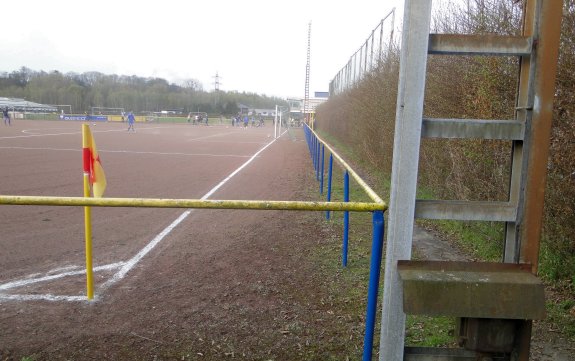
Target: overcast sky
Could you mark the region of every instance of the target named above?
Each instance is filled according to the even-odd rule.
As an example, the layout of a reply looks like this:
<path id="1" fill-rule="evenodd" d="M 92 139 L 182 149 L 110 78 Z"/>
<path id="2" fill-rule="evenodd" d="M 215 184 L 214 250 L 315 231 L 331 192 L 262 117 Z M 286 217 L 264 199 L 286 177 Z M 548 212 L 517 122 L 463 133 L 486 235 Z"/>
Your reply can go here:
<path id="1" fill-rule="evenodd" d="M 205 90 L 213 90 L 216 72 L 220 77 L 220 89 L 252 92 L 283 97 L 294 96 L 303 97 L 305 86 L 305 75 L 308 23 L 312 22 L 311 45 L 310 96 L 316 91 L 328 91 L 330 81 L 361 45 L 383 17 L 395 6 L 400 12 L 403 7 L 403 0 L 314 1 L 310 0 L 274 1 L 264 0 L 141 1 L 123 0 L 76 1 L 60 0 L 19 0 L 3 2 L 1 11 L 0 52 L 0 71 L 13 71 L 25 66 L 34 70 L 73 72 L 99 71 L 106 74 L 133 75 L 144 77 L 160 77 L 179 84 L 184 79 L 195 79 L 201 82 Z"/>

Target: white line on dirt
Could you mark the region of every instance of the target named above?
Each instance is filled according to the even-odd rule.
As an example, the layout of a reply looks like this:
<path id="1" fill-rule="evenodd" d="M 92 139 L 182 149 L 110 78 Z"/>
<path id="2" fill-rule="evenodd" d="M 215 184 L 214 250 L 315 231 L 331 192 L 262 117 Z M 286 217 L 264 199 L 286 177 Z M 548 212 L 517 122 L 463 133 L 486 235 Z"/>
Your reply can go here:
<path id="1" fill-rule="evenodd" d="M 86 273 L 85 268 L 81 270 L 60 273 L 42 277 L 34 278 L 29 278 L 21 280 L 14 281 L 2 284 L 0 284 L 0 291 L 4 291 L 10 289 L 19 287 L 26 286 L 36 283 L 50 281 L 64 277 L 84 274 Z M 98 271 L 111 270 L 122 267 L 124 265 L 124 261 L 116 263 L 94 267 L 94 271 L 97 272 Z"/>
<path id="2" fill-rule="evenodd" d="M 51 133 L 41 134 L 28 133 L 37 130 L 43 130 L 41 129 L 27 129 L 20 131 L 27 135 L 11 136 L 6 136 L 0 137 L 0 139 L 28 138 L 33 137 L 55 136 L 81 134 L 81 131 L 74 131 L 58 133 Z M 123 127 L 122 129 L 98 130 L 92 129 L 92 133 L 116 132 L 127 132 Z M 169 127 L 157 127 L 148 127 L 138 128 L 141 130 L 160 129 Z"/>
<path id="3" fill-rule="evenodd" d="M 265 142 L 257 141 L 235 141 L 232 143 L 237 144 L 266 144 Z M 224 143 L 228 144 L 231 142 L 224 140 L 208 140 L 203 142 L 208 143 Z"/>
<path id="4" fill-rule="evenodd" d="M 126 264 L 107 281 L 102 285 L 102 289 L 105 289 L 111 286 L 120 280 L 146 255 L 160 242 L 177 226 L 188 217 L 192 210 L 186 210 L 174 221 L 153 239 L 137 254 L 125 263 Z M 201 200 L 205 200 L 213 194 L 234 176 L 238 173 L 254 160 L 261 153 L 272 144 L 274 143 L 276 139 L 274 139 L 258 151 L 247 161 L 218 184 L 202 197 Z"/>
<path id="5" fill-rule="evenodd" d="M 135 154 L 158 155 L 176 155 L 195 156 L 218 157 L 231 157 L 248 158 L 252 156 L 248 155 L 244 155 L 226 154 L 219 154 L 197 153 L 183 153 L 175 152 L 171 153 L 167 152 L 160 152 L 138 151 L 126 151 L 120 150 L 122 151 L 108 150 L 98 150 L 99 153 L 124 153 Z"/>
<path id="6" fill-rule="evenodd" d="M 48 294 L 36 295 L 20 295 L 16 294 L 6 295 L 0 295 L 0 300 L 13 301 L 37 301 L 41 300 L 46 301 L 66 301 L 70 302 L 75 301 L 84 301 L 88 300 L 86 296 L 65 296 Z"/>
<path id="7" fill-rule="evenodd" d="M 110 270 L 120 268 L 112 277 L 101 286 L 102 291 L 124 278 L 127 273 L 178 225 L 189 216 L 193 209 L 185 211 L 167 227 L 149 242 L 144 248 L 128 261 L 99 266 L 94 268 L 94 271 Z M 70 296 L 46 294 L 32 295 L 8 294 L 0 294 L 0 300 L 15 301 L 32 301 L 36 300 L 53 301 L 87 301 L 87 296 Z M 69 276 L 85 274 L 85 270 L 65 272 L 37 278 L 30 278 L 9 282 L 4 284 L 0 284 L 0 291 L 4 291 L 10 289 L 30 285 L 36 283 L 49 281 Z M 266 149 L 278 139 L 277 138 L 268 143 L 258 151 L 248 160 L 203 196 L 200 200 L 204 200 L 208 198 L 255 159 Z M 284 131 L 280 136 L 285 134 Z"/>
<path id="8" fill-rule="evenodd" d="M 204 136 L 195 138 L 187 139 L 187 141 L 196 141 L 210 138 L 223 136 L 235 133 L 233 132 L 228 132 L 224 133 L 220 133 Z"/>
<path id="9" fill-rule="evenodd" d="M 119 153 L 134 154 L 157 155 L 168 155 L 172 156 L 175 155 L 194 156 L 217 157 L 232 157 L 247 158 L 251 157 L 250 155 L 222 154 L 193 153 L 169 152 L 161 152 L 139 151 L 115 150 L 107 150 L 99 149 L 98 152 L 101 153 Z M 81 152 L 81 149 L 59 148 L 50 148 L 30 147 L 8 146 L 0 146 L 0 149 L 9 149 L 32 150 L 55 151 L 68 151 Z"/>

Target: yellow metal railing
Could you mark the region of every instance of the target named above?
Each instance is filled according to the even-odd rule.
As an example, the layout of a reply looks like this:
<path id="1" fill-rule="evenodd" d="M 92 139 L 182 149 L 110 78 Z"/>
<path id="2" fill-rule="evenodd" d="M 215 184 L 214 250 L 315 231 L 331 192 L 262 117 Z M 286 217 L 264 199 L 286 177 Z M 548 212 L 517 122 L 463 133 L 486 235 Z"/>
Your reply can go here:
<path id="1" fill-rule="evenodd" d="M 308 127 L 309 130 L 315 137 L 325 147 L 341 165 L 351 176 L 357 183 L 375 203 L 384 204 L 385 206 L 383 210 L 387 210 L 385 203 L 369 185 L 352 169 L 346 161 L 339 155 L 321 138 L 318 135 L 314 130 Z"/>
<path id="2" fill-rule="evenodd" d="M 318 202 L 296 201 L 260 201 L 238 200 L 210 200 L 188 199 L 161 199 L 139 198 L 107 198 L 73 197 L 27 196 L 0 195 L 0 205 L 35 205 L 58 206 L 85 206 L 108 207 L 139 207 L 162 208 L 185 208 L 208 209 L 238 209 L 261 210 L 282 210 L 305 211 L 348 211 L 361 212 L 384 211 L 388 208 L 384 202 L 378 203 L 354 202 Z"/>

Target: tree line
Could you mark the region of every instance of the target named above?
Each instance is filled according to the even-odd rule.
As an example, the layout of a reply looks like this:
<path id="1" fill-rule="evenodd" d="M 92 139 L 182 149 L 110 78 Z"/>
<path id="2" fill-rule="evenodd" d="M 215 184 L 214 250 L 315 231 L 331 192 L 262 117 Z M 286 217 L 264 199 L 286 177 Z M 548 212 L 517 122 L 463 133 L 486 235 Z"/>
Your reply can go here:
<path id="1" fill-rule="evenodd" d="M 239 103 L 254 108 L 264 108 L 271 109 L 278 105 L 285 105 L 286 101 L 280 98 L 245 92 L 205 91 L 199 81 L 192 79 L 186 80 L 180 85 L 169 83 L 166 79 L 118 75 L 109 75 L 98 72 L 70 73 L 37 71 L 23 67 L 18 70 L 10 72 L 0 72 L 0 97 L 21 98 L 38 103 L 56 105 L 70 105 L 73 113 L 90 112 L 93 107 L 121 108 L 138 113 L 157 112 L 164 110 L 176 110 L 185 113 L 195 111 L 205 112 L 211 114 L 232 115 L 237 113 Z"/>

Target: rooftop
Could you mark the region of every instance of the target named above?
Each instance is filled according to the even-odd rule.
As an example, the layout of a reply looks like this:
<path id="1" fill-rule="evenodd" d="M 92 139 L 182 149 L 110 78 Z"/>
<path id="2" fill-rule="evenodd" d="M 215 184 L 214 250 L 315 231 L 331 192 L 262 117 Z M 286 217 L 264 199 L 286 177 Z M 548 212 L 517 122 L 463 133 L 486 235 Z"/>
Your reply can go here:
<path id="1" fill-rule="evenodd" d="M 37 103 L 18 98 L 14 98 L 0 97 L 0 108 L 4 109 L 3 108 L 7 107 L 11 110 L 18 111 L 43 112 L 57 112 L 58 109 L 54 106 Z"/>

